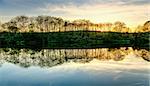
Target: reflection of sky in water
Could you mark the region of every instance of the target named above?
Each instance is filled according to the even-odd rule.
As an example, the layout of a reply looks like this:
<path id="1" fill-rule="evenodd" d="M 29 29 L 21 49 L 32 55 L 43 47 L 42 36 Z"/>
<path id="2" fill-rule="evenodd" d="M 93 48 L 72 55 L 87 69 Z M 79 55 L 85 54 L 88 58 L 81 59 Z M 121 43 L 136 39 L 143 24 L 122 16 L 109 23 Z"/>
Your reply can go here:
<path id="1" fill-rule="evenodd" d="M 149 86 L 149 76 L 150 78 L 149 71 L 149 64 L 150 63 L 141 61 L 142 62 L 129 62 L 123 61 L 119 62 L 111 61 L 103 61 L 93 60 L 92 62 L 83 64 L 70 62 L 72 63 L 66 63 L 62 65 L 49 68 L 32 67 L 26 68 L 22 68 L 16 65 L 8 63 L 4 63 L 0 69 L 0 86 Z"/>

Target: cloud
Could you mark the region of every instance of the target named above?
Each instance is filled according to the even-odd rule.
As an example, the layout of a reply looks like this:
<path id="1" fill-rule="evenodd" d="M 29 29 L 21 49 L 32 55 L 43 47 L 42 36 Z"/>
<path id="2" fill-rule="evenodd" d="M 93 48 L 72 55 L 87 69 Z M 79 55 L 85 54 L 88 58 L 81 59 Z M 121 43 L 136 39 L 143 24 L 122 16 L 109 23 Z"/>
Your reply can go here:
<path id="1" fill-rule="evenodd" d="M 150 1 L 148 0 L 120 0 L 126 3 L 123 4 L 130 5 L 141 5 L 150 4 Z"/>
<path id="2" fill-rule="evenodd" d="M 44 6 L 46 4 L 56 5 L 56 6 L 71 5 L 69 4 L 76 6 L 81 6 L 87 4 L 89 5 L 97 3 L 98 4 L 111 4 L 109 3 L 124 5 L 138 5 L 149 4 L 150 2 L 149 0 L 0 0 L 1 3 L 6 5 L 11 5 L 22 6 L 22 5 L 27 7 L 30 6 L 28 7 L 33 7 Z"/>
<path id="3" fill-rule="evenodd" d="M 84 18 L 89 19 L 95 22 L 109 22 L 107 21 L 113 22 L 118 20 L 123 21 L 127 21 L 133 24 L 133 23 L 135 24 L 140 23 L 146 20 L 148 20 L 148 15 L 150 14 L 148 11 L 150 7 L 150 3 L 149 0 L 0 0 L 0 16 L 7 16 L 28 15 L 32 16 L 41 15 L 45 15 L 58 16 L 63 17 L 67 19 L 71 19 Z"/>
<path id="4" fill-rule="evenodd" d="M 148 9 L 150 6 L 146 4 L 144 5 L 116 5 L 116 3 L 111 3 L 103 4 L 95 3 L 95 4 L 88 5 L 90 4 L 85 4 L 81 6 L 71 5 L 73 4 L 57 6 L 56 5 L 48 4 L 44 7 L 46 8 L 39 8 L 39 10 L 45 13 L 50 14 L 56 12 L 56 13 L 59 12 L 62 14 L 59 16 L 65 17 L 67 19 L 71 19 L 84 18 L 92 20 L 94 22 L 114 22 L 119 20 L 122 21 L 127 22 L 128 25 L 139 24 L 145 22 L 147 19 L 148 21 L 148 13 L 149 15 Z"/>

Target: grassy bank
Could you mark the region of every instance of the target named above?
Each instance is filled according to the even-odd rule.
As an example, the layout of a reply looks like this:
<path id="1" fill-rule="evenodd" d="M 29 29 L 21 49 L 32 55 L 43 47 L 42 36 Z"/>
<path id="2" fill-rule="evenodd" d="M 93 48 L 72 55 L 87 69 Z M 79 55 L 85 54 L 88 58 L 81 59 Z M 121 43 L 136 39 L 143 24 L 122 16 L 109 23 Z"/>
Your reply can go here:
<path id="1" fill-rule="evenodd" d="M 68 32 L 59 32 L 41 33 L 10 33 L 6 32 L 0 33 L 0 47 L 3 48 L 28 48 L 32 49 L 36 48 L 41 49 L 84 49 L 101 48 L 115 48 L 124 47 L 143 48 L 149 50 L 149 34 L 150 32 L 144 33 L 127 33 L 109 32 L 103 32 L 85 31 L 70 31 Z"/>

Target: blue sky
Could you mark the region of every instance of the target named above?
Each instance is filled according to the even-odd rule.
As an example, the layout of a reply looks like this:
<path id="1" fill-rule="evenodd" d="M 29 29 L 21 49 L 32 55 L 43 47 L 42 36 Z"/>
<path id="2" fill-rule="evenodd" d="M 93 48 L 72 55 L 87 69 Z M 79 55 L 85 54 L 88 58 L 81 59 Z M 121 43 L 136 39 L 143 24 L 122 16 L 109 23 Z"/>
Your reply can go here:
<path id="1" fill-rule="evenodd" d="M 150 1 L 148 0 L 0 0 L 0 15 L 2 19 L 0 20 L 5 20 L 9 19 L 14 16 L 22 15 L 31 16 L 46 15 L 63 17 L 63 18 L 71 20 L 85 18 L 90 20 L 94 22 L 110 22 L 121 21 L 128 22 L 129 25 L 138 24 L 139 24 L 146 21 L 147 20 L 149 20 L 149 16 L 150 14 L 148 11 L 150 7 Z"/>

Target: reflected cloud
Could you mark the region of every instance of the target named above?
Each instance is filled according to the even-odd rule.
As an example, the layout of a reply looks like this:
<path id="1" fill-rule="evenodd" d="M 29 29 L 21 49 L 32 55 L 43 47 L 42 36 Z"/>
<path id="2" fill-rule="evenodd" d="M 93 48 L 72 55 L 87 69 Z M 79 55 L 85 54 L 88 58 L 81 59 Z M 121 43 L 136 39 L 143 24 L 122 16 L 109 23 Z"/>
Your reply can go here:
<path id="1" fill-rule="evenodd" d="M 12 84 L 17 86 L 18 85 L 36 86 L 40 84 L 40 85 L 44 86 L 48 86 L 52 85 L 57 86 L 64 86 L 68 85 L 75 86 L 79 85 L 86 86 L 98 86 L 102 85 L 105 86 L 109 86 L 111 83 L 111 86 L 117 86 L 117 85 L 121 86 L 125 85 L 128 86 L 143 85 L 148 86 L 149 83 L 148 76 L 149 73 L 147 72 L 149 69 L 142 68 L 142 67 L 138 68 L 136 67 L 134 63 L 133 64 L 129 66 L 127 65 L 123 65 L 123 66 L 117 63 L 108 62 L 108 63 L 103 61 L 93 60 L 92 62 L 84 64 L 75 63 L 73 62 L 69 63 L 65 63 L 65 64 L 50 68 L 40 68 L 38 67 L 22 68 L 12 64 L 6 63 L 0 68 L 0 74 L 2 74 L 0 79 L 1 85 L 6 86 L 12 85 Z M 148 66 L 148 65 L 143 65 L 143 67 L 149 67 Z M 136 71 L 135 71 L 131 68 L 136 68 Z M 117 72 L 115 71 L 121 71 L 120 74 Z M 142 69 L 143 71 L 140 70 Z M 116 78 L 115 80 L 113 79 Z"/>

